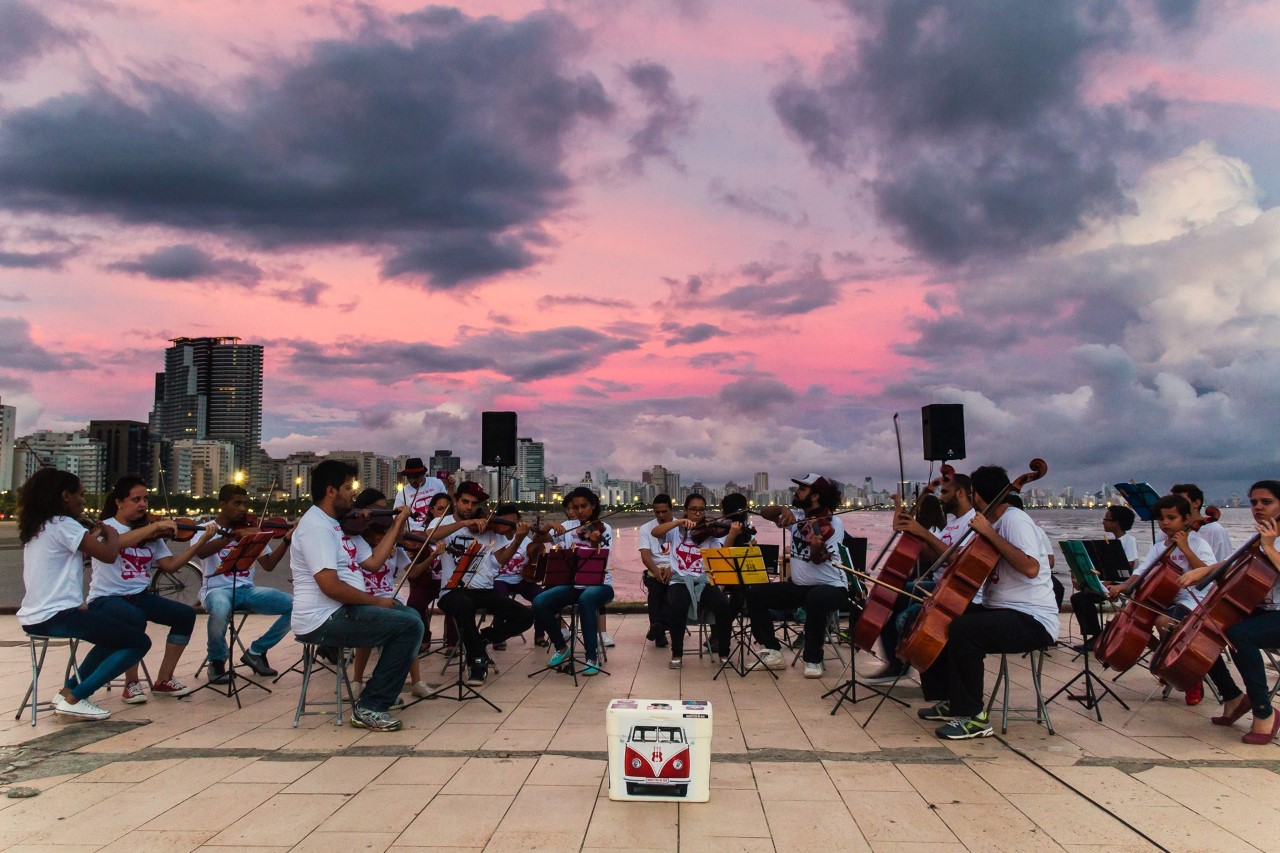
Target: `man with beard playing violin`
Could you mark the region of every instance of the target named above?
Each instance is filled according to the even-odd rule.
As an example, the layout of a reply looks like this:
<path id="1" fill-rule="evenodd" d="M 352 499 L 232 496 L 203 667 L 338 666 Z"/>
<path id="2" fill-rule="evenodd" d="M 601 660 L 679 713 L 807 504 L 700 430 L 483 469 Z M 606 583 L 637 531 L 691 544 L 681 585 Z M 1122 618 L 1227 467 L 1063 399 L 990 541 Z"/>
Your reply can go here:
<path id="1" fill-rule="evenodd" d="M 947 698 L 917 712 L 925 720 L 951 720 L 935 732 L 940 738 L 959 740 L 993 735 L 984 707 L 984 657 L 990 653 L 1029 652 L 1054 644 L 1059 629 L 1058 612 L 1051 583 L 1048 554 L 1035 524 L 1025 512 L 1005 502 L 993 507 L 989 504 L 1011 484 L 1006 471 L 999 466 L 983 466 L 972 472 L 973 499 L 977 512 L 970 523 L 975 535 L 983 537 L 1000 556 L 982 588 L 982 603 L 973 604 L 950 624 L 947 643 L 934 664 L 920 675 L 926 699 Z"/>
<path id="2" fill-rule="evenodd" d="M 782 527 L 789 526 L 791 535 L 791 577 L 779 583 L 750 585 L 747 592 L 748 610 L 753 637 L 762 648 L 760 658 L 768 669 L 783 669 L 786 665 L 770 610 L 804 607 L 806 617 L 804 633 L 804 677 L 819 678 L 824 674 L 823 648 L 829 614 L 849 603 L 846 574 L 833 563 L 845 532 L 841 520 L 829 514 L 839 504 L 840 494 L 831 481 L 814 473 L 801 480 L 792 480 L 797 485 L 793 505 L 800 513 L 784 507 L 765 507 L 760 514 Z"/>

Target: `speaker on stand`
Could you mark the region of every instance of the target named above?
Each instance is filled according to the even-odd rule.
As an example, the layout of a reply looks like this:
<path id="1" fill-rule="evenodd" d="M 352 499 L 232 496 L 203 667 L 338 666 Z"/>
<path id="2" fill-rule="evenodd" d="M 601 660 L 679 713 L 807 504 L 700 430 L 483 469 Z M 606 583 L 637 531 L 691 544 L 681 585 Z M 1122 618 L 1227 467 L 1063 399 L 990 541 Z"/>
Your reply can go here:
<path id="1" fill-rule="evenodd" d="M 516 461 L 517 433 L 517 412 L 482 412 L 482 446 L 481 461 L 483 465 L 497 467 L 499 488 L 496 497 L 500 503 L 505 487 L 503 480 L 503 469 L 513 467 Z"/>
<path id="2" fill-rule="evenodd" d="M 966 458 L 963 404 L 933 404 L 922 407 L 923 456 L 925 460 L 950 462 Z"/>

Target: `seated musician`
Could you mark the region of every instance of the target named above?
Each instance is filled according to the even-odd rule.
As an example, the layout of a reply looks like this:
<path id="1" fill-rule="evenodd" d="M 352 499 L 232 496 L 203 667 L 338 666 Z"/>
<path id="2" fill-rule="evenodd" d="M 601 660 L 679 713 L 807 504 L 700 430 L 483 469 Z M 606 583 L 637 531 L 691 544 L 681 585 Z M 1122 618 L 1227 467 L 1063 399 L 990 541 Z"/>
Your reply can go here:
<path id="1" fill-rule="evenodd" d="M 667 595 L 670 566 L 669 549 L 664 538 L 652 536 L 653 529 L 658 525 L 670 521 L 673 517 L 671 497 L 665 493 L 654 497 L 651 507 L 654 517 L 639 528 L 637 536 L 640 556 L 645 568 L 642 580 L 646 593 L 646 607 L 649 624 L 646 640 L 654 642 L 656 648 L 666 648 L 668 631 L 667 614 L 668 610 Z"/>
<path id="2" fill-rule="evenodd" d="M 1051 585 L 1047 551 L 1033 521 L 1025 512 L 1005 502 L 996 507 L 988 505 L 1011 483 L 1004 468 L 986 465 L 970 473 L 976 512 L 971 522 L 975 534 L 984 538 L 1000 556 L 983 587 L 981 604 L 973 604 L 950 624 L 947 643 L 935 663 L 920 676 L 926 699 L 946 698 L 917 712 L 923 720 L 951 720 L 936 731 L 938 737 L 955 740 L 989 736 L 993 733 L 984 706 L 984 657 L 992 653 L 1025 652 L 1043 648 L 1055 643 L 1060 623 Z"/>
<path id="3" fill-rule="evenodd" d="M 419 648 L 424 629 L 420 615 L 393 598 L 377 597 L 366 592 L 363 575 L 356 560 L 357 545 L 344 534 L 339 520 L 353 509 L 355 468 L 339 460 L 323 460 L 311 470 L 312 505 L 295 526 L 290 558 L 294 586 L 293 629 L 300 642 L 338 648 L 380 648 L 376 669 L 352 710 L 350 725 L 375 731 L 397 731 L 403 723 L 386 713 L 396 701 Z"/>
<path id="4" fill-rule="evenodd" d="M 925 505 L 923 498 L 917 508 L 917 518 L 906 512 L 899 513 L 895 518 L 894 529 L 899 532 L 912 535 L 922 541 L 921 560 L 926 563 L 925 568 L 938 560 L 969 527 L 975 510 L 971 499 L 972 485 L 968 475 L 955 473 L 941 480 L 938 499 L 946 516 L 940 530 L 933 528 L 937 521 L 919 518 L 919 509 Z M 910 670 L 910 665 L 898 659 L 896 654 L 899 638 L 921 607 L 907 596 L 899 596 L 895 606 L 895 616 L 887 621 L 881 633 L 881 640 L 885 655 L 890 662 L 879 672 L 870 675 L 863 680 L 871 685 L 892 683 L 906 676 Z M 940 564 L 931 577 L 918 579 L 908 584 L 907 591 L 917 593 L 931 591 L 946 568 Z M 980 593 L 973 602 L 980 603 Z"/>
<path id="5" fill-rule="evenodd" d="M 207 644 L 209 664 L 209 682 L 224 685 L 229 679 L 226 664 L 230 650 L 227 643 L 228 625 L 233 611 L 279 616 L 265 633 L 251 643 L 240 660 L 257 674 L 268 678 L 278 674 L 270 665 L 265 654 L 286 636 L 290 626 L 293 597 L 283 591 L 254 585 L 254 565 L 241 572 L 220 572 L 223 561 L 239 542 L 239 537 L 229 532 L 244 524 L 248 514 L 248 492 L 239 484 L 225 484 L 219 491 L 219 513 L 215 520 L 222 533 L 204 544 L 196 551 L 202 567 L 203 581 L 199 596 L 208 613 L 207 628 Z M 269 572 L 274 570 L 290 546 L 291 531 L 281 539 L 272 539 L 254 564 Z"/>
<path id="6" fill-rule="evenodd" d="M 514 599 L 517 594 L 524 598 L 531 606 L 536 597 L 544 591 L 543 587 L 525 575 L 536 563 L 542 548 L 531 541 L 527 546 L 517 549 L 508 561 L 500 567 L 494 582 L 494 590 L 505 597 Z M 499 525 L 496 532 L 509 538 L 513 537 L 516 525 L 520 520 L 520 513 L 515 505 L 502 505 L 494 514 L 495 519 L 509 523 Z M 534 646 L 548 646 L 545 636 L 535 625 Z M 502 640 L 493 644 L 494 650 L 505 650 L 507 641 Z"/>
<path id="7" fill-rule="evenodd" d="M 1090 590 L 1078 590 L 1073 578 L 1074 592 L 1070 599 L 1071 608 L 1077 619 L 1083 639 L 1082 643 L 1073 647 L 1077 652 L 1091 651 L 1101 630 L 1098 607 L 1105 599 L 1097 593 Z M 1130 532 L 1135 520 L 1135 514 L 1132 509 L 1119 505 L 1108 507 L 1102 519 L 1103 531 L 1120 541 L 1131 572 L 1137 564 L 1137 540 Z"/>
<path id="8" fill-rule="evenodd" d="M 407 526 L 410 519 L 402 513 L 393 519 L 382 518 L 370 519 L 360 532 L 344 530 L 356 547 L 355 559 L 363 577 L 365 592 L 379 598 L 394 598 L 396 591 L 396 579 L 399 573 L 407 568 L 412 558 L 396 545 L 398 531 Z M 358 696 L 364 687 L 364 674 L 372 649 L 365 647 L 355 648 L 351 679 L 353 692 Z M 370 488 L 362 491 L 353 502 L 354 509 L 386 508 L 387 497 L 379 490 Z M 418 659 L 416 655 L 411 664 L 409 676 L 413 695 L 423 699 L 430 695 L 430 688 L 421 678 Z"/>
<path id="9" fill-rule="evenodd" d="M 1231 726 L 1247 711 L 1252 711 L 1251 731 L 1242 736 L 1242 742 L 1253 745 L 1268 745 L 1280 730 L 1280 715 L 1274 711 L 1262 650 L 1280 648 L 1280 575 L 1263 601 L 1250 615 L 1227 629 L 1226 636 L 1232 650 L 1232 659 L 1246 688 L 1243 695 L 1219 657 L 1209 674 L 1224 700 L 1223 715 L 1211 718 L 1214 725 Z M 1262 480 L 1250 486 L 1249 498 L 1261 551 L 1274 567 L 1280 572 L 1280 553 L 1276 543 L 1280 528 L 1280 480 Z M 1178 582 L 1188 588 L 1202 581 L 1214 567 L 1207 567 L 1186 572 Z"/>
<path id="10" fill-rule="evenodd" d="M 445 538 L 441 555 L 441 586 L 439 604 L 441 611 L 454 619 L 459 630 L 468 668 L 466 684 L 473 686 L 483 685 L 487 677 L 490 660 L 486 648 L 522 633 L 534 623 L 531 609 L 494 590 L 494 582 L 500 570 L 524 544 L 529 532 L 528 525 L 519 521 L 514 507 L 502 506 L 500 518 L 515 515 L 516 520 L 503 525 L 479 517 L 488 495 L 477 482 L 463 481 L 455 493 L 455 518 L 469 525 L 451 533 Z M 491 624 L 482 630 L 477 629 L 475 615 L 478 609 L 488 610 L 492 618 Z M 478 545 L 479 550 L 473 558 L 466 555 Z M 462 574 L 455 582 L 454 574 Z"/>
<path id="11" fill-rule="evenodd" d="M 40 468 L 21 486 L 18 503 L 18 531 L 23 550 L 24 597 L 16 616 L 24 631 L 31 635 L 77 639 L 93 644 L 93 648 L 79 661 L 78 678 L 73 674 L 54 699 L 54 714 L 85 720 L 104 720 L 110 713 L 92 702 L 91 697 L 100 688 L 138 663 L 152 646 L 144 628 L 88 609 L 84 602 L 84 555 L 106 562 L 114 562 L 119 554 L 119 536 L 115 527 L 82 521 L 85 507 L 84 489 L 77 475 L 51 468 Z"/>
<path id="12" fill-rule="evenodd" d="M 1211 546 L 1192 529 L 1191 504 L 1181 495 L 1167 495 L 1159 499 L 1153 506 L 1159 528 L 1164 535 L 1164 539 L 1152 544 L 1130 579 L 1122 583 L 1108 585 L 1108 599 L 1115 600 L 1130 593 L 1138 584 L 1142 576 L 1155 565 L 1172 545 L 1168 560 L 1180 574 L 1216 563 Z M 1163 615 L 1156 618 L 1155 623 L 1158 632 L 1162 635 L 1179 620 L 1190 614 L 1204 597 L 1204 593 L 1187 586 L 1179 591 L 1174 602 Z M 1194 689 L 1186 692 L 1185 700 L 1188 705 L 1198 704 L 1203 698 L 1203 686 L 1198 684 Z"/>
<path id="13" fill-rule="evenodd" d="M 161 537 L 174 535 L 178 528 L 173 520 L 149 521 L 146 481 L 139 477 L 128 474 L 119 480 L 108 494 L 102 514 L 103 524 L 114 528 L 119 533 L 120 555 L 115 561 L 93 560 L 88 606 L 92 612 L 145 629 L 147 621 L 170 627 L 161 664 L 152 685 L 152 693 L 159 696 L 181 697 L 195 690 L 177 679 L 173 672 L 194 631 L 195 610 L 187 605 L 150 592 L 153 573 L 158 571 L 174 572 L 195 557 L 199 549 L 213 537 L 217 525 L 210 523 L 196 541 L 178 554 L 173 554 Z M 129 704 L 146 703 L 148 696 L 139 678 L 139 666 L 135 664 L 127 670 L 123 701 Z"/>
<path id="14" fill-rule="evenodd" d="M 1226 529 L 1219 521 L 1202 514 L 1205 498 L 1203 492 L 1196 484 L 1180 483 L 1170 487 L 1170 494 L 1179 495 L 1186 498 L 1191 508 L 1190 526 L 1203 539 L 1208 542 L 1214 554 L 1215 562 L 1220 562 L 1228 558 L 1233 551 L 1229 535 Z"/>
<path id="15" fill-rule="evenodd" d="M 581 675 L 594 676 L 600 673 L 598 658 L 599 644 L 605 642 L 599 610 L 614 598 L 611 571 L 606 571 L 601 584 L 551 587 L 537 597 L 533 605 L 535 624 L 543 630 L 557 650 L 548 663 L 556 668 L 569 660 L 570 654 L 557 614 L 568 604 L 577 603 L 586 664 L 581 671 Z M 569 548 L 584 552 L 610 547 L 613 540 L 613 530 L 610 524 L 599 521 L 600 499 L 589 487 L 579 486 L 566 495 L 566 506 L 570 519 L 562 525 L 552 525 L 544 529 L 539 538 L 551 537 L 553 547 Z"/>
<path id="16" fill-rule="evenodd" d="M 706 523 L 706 499 L 698 493 L 692 493 L 685 499 L 683 517 L 655 526 L 652 535 L 665 541 L 670 558 L 667 598 L 668 604 L 668 622 L 671 633 L 671 669 L 681 669 L 686 627 L 690 620 L 697 622 L 699 607 L 714 615 L 712 662 L 719 663 L 721 656 L 728 656 L 732 624 L 730 603 L 723 590 L 709 583 L 702 556 L 702 550 L 722 547 L 723 539 L 714 535 Z"/>
<path id="17" fill-rule="evenodd" d="M 777 508 L 776 524 L 790 527 L 791 541 L 790 555 L 791 575 L 787 580 L 778 583 L 751 585 L 747 592 L 747 603 L 753 637 L 761 648 L 760 658 L 768 669 L 784 669 L 786 664 L 770 610 L 803 607 L 805 611 L 804 674 L 805 678 L 821 678 L 824 672 L 823 651 L 829 614 L 850 604 L 846 574 L 835 563 L 838 545 L 843 541 L 844 528 L 840 518 L 828 515 L 840 502 L 840 493 L 828 478 L 811 474 L 802 480 L 792 480 L 797 486 L 793 505 L 804 514 L 806 521 L 796 521 L 798 513 L 786 508 Z"/>

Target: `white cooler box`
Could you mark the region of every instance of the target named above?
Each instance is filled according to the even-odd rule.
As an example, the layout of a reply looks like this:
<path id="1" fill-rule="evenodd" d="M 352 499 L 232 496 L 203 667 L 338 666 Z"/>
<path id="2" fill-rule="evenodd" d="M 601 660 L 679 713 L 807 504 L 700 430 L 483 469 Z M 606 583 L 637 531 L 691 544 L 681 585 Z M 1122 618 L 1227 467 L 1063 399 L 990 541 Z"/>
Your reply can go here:
<path id="1" fill-rule="evenodd" d="M 687 700 L 615 699 L 610 702 L 606 712 L 609 770 L 609 794 L 611 800 L 705 802 L 709 800 L 709 784 L 712 726 L 711 702 Z"/>

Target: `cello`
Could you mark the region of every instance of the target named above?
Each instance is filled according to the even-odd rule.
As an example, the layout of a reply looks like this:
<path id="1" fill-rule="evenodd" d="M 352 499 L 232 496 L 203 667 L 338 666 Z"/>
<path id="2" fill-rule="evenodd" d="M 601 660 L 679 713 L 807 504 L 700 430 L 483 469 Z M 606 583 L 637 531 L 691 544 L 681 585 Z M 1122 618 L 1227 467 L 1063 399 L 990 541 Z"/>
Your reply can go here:
<path id="1" fill-rule="evenodd" d="M 1264 601 L 1280 574 L 1262 550 L 1260 534 L 1255 534 L 1249 541 L 1224 561 L 1196 587 L 1203 590 L 1216 583 L 1216 587 L 1204 598 L 1195 610 L 1168 633 L 1152 657 L 1151 670 L 1160 678 L 1180 690 L 1189 690 L 1200 684 L 1227 645 L 1226 630 L 1246 618 Z"/>
<path id="2" fill-rule="evenodd" d="M 1126 604 L 1110 621 L 1098 637 L 1093 653 L 1098 662 L 1119 672 L 1127 671 L 1138 661 L 1147 648 L 1155 629 L 1155 621 L 1174 601 L 1180 589 L 1178 579 L 1182 573 L 1169 558 L 1178 545 L 1172 540 L 1150 569 L 1144 572 Z"/>
<path id="3" fill-rule="evenodd" d="M 999 551 L 982 536 L 975 536 L 971 526 L 929 569 L 928 573 L 946 563 L 946 568 L 936 587 L 924 603 L 916 618 L 899 643 L 898 657 L 923 672 L 933 665 L 946 643 L 951 621 L 963 613 L 1000 560 Z M 984 509 L 983 514 L 988 519 L 1011 492 L 1019 491 L 1027 484 L 1043 477 L 1048 472 L 1048 465 L 1043 459 L 1035 458 L 1028 463 L 1029 470 L 1007 485 Z"/>

